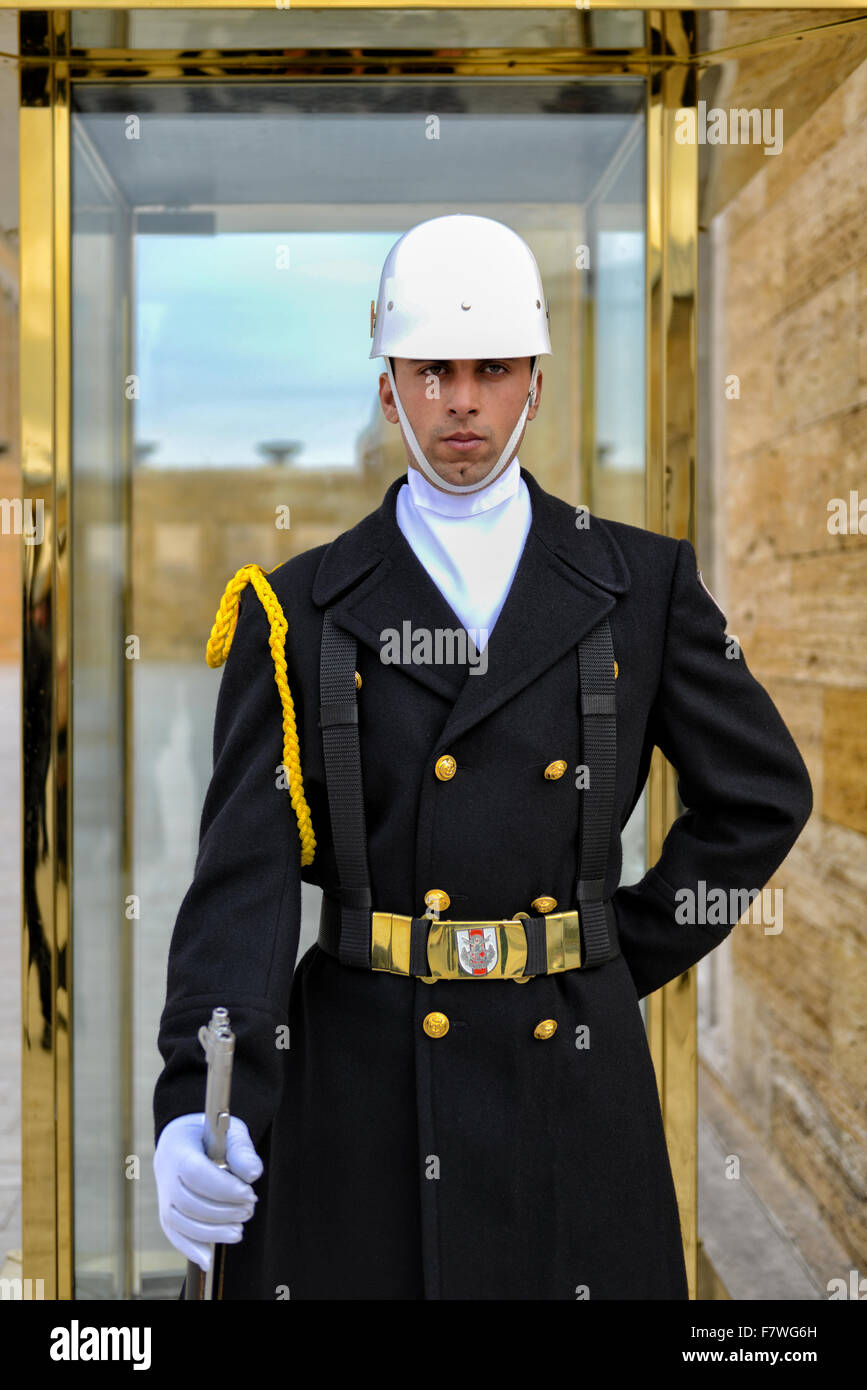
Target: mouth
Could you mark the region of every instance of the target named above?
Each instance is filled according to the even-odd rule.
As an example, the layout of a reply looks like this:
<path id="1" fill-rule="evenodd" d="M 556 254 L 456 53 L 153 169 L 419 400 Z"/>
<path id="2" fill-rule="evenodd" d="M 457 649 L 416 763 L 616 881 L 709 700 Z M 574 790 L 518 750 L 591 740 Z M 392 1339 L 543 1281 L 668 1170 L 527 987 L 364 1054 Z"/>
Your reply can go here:
<path id="1" fill-rule="evenodd" d="M 481 437 L 470 433 L 460 433 L 445 438 L 443 442 L 461 451 L 466 451 L 485 441 Z"/>

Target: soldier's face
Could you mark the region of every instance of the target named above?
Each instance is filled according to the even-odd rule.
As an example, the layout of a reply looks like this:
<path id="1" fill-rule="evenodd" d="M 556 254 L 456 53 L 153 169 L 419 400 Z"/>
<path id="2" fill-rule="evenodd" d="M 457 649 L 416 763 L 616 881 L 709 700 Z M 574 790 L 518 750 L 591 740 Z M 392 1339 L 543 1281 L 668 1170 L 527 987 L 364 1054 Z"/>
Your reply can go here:
<path id="1" fill-rule="evenodd" d="M 483 480 L 492 469 L 515 427 L 528 393 L 531 373 L 531 357 L 469 360 L 394 359 L 393 368 L 399 396 L 423 452 L 443 481 L 454 484 L 472 484 Z M 399 424 L 399 417 L 386 372 L 379 379 L 380 404 L 388 421 Z M 534 418 L 541 400 L 542 371 L 538 372 L 536 402 L 528 410 L 527 421 Z M 461 444 L 449 436 L 473 434 L 478 442 Z M 418 467 L 401 428 L 409 466 Z M 526 423 L 510 455 L 518 452 L 526 427 Z"/>

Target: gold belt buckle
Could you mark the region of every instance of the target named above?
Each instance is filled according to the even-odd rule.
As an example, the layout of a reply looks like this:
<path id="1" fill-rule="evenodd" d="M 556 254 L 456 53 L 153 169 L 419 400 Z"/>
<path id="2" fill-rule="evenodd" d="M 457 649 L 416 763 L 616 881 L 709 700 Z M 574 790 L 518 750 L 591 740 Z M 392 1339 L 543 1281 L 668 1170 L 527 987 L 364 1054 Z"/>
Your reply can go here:
<path id="1" fill-rule="evenodd" d="M 449 920 L 434 921 L 429 931 L 427 942 L 428 961 L 432 974 L 421 978 L 424 982 L 433 983 L 440 979 L 522 978 L 527 959 L 526 931 L 518 919 L 501 919 L 497 921 Z"/>
<path id="2" fill-rule="evenodd" d="M 526 931 L 521 920 L 530 915 L 519 911 L 512 919 L 486 920 L 432 920 L 427 939 L 428 964 L 433 974 L 417 977 L 429 985 L 441 979 L 511 979 L 521 984 L 534 977 L 524 974 L 528 955 Z M 374 911 L 372 915 L 371 969 L 409 975 L 412 916 Z M 549 974 L 580 967 L 580 939 L 578 910 L 548 915 L 545 920 Z"/>

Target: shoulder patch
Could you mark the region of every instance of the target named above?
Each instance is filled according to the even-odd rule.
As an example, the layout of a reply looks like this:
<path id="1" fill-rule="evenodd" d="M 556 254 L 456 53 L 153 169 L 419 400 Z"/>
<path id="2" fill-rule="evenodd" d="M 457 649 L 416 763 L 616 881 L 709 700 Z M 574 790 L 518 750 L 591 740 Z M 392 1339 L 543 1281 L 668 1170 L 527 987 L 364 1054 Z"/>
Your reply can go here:
<path id="1" fill-rule="evenodd" d="M 726 616 L 723 610 L 703 580 L 701 569 L 697 570 L 697 577 L 701 586 L 711 599 L 725 620 Z"/>

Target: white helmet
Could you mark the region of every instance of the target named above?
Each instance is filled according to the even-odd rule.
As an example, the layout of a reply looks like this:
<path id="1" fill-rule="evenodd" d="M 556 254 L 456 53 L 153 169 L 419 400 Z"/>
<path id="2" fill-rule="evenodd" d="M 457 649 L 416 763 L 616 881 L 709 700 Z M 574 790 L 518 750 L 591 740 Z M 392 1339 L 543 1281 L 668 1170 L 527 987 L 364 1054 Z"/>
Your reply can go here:
<path id="1" fill-rule="evenodd" d="M 529 245 L 515 232 L 500 221 L 475 215 L 453 214 L 426 220 L 404 233 L 392 247 L 383 266 L 376 305 L 371 301 L 371 358 L 382 355 L 404 433 L 421 471 L 437 486 L 451 492 L 473 492 L 489 485 L 507 464 L 536 395 L 536 381 L 540 355 L 552 355 L 548 330 L 548 310 L 538 266 Z M 529 394 L 513 432 L 493 469 L 484 479 L 470 486 L 443 481 L 424 455 L 399 398 L 390 360 L 393 356 L 447 360 L 529 356 L 533 359 Z"/>

